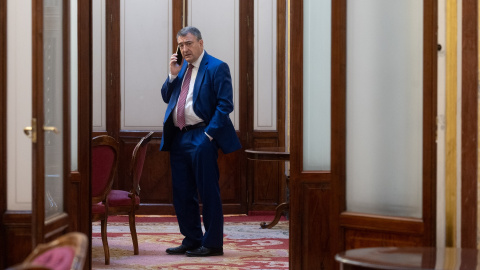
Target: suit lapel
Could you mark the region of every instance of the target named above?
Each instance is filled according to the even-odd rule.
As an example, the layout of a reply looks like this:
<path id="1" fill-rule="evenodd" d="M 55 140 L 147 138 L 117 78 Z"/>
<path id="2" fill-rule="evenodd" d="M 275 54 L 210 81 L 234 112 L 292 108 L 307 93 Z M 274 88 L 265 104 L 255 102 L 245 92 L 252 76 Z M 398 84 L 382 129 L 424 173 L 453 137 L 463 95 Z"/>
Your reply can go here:
<path id="1" fill-rule="evenodd" d="M 202 82 L 203 82 L 203 78 L 205 74 L 205 72 L 208 66 L 208 62 L 209 56 L 205 50 L 205 52 L 202 61 L 201 61 L 197 75 L 195 79 L 195 83 L 193 91 L 193 102 L 195 105 L 195 101 L 196 101 L 199 94 L 199 90 Z"/>

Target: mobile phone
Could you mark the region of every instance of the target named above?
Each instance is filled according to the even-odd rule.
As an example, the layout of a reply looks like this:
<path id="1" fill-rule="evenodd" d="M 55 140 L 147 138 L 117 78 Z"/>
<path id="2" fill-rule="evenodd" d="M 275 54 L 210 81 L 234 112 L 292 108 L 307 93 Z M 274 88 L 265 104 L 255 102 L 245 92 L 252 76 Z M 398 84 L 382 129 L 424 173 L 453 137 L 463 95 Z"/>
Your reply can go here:
<path id="1" fill-rule="evenodd" d="M 183 62 L 183 57 L 181 53 L 180 47 L 177 47 L 177 52 L 176 50 L 177 56 L 177 64 L 181 66 Z"/>

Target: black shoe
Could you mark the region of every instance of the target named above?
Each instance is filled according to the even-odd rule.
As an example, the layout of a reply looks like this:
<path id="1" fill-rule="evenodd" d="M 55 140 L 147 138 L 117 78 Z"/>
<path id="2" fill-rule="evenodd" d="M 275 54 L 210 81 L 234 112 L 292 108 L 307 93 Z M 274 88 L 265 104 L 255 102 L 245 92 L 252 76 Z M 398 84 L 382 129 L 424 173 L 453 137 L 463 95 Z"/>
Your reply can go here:
<path id="1" fill-rule="evenodd" d="M 183 245 L 180 245 L 180 246 L 166 249 L 166 253 L 170 254 L 171 255 L 182 255 L 186 253 L 186 252 L 190 250 L 194 250 L 196 248 L 190 248 Z"/>
<path id="2" fill-rule="evenodd" d="M 187 251 L 186 252 L 186 256 L 191 257 L 199 257 L 214 256 L 218 256 L 223 255 L 223 249 L 222 247 L 218 248 L 207 248 L 203 246 L 196 249 Z"/>

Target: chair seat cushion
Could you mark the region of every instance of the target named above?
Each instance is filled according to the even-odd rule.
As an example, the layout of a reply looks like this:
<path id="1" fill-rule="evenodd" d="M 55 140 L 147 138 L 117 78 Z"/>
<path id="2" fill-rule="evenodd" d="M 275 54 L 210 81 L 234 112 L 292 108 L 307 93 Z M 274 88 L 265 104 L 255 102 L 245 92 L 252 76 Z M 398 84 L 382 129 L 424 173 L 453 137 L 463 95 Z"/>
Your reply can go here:
<path id="1" fill-rule="evenodd" d="M 108 203 L 110 207 L 127 206 L 131 206 L 131 199 L 128 195 L 130 194 L 130 192 L 122 190 L 111 190 L 107 197 Z M 139 205 L 140 203 L 140 199 L 137 195 L 135 198 L 135 205 Z"/>
<path id="2" fill-rule="evenodd" d="M 101 214 L 105 213 L 105 205 L 101 202 L 98 203 L 93 205 L 92 206 L 92 214 Z"/>
<path id="3" fill-rule="evenodd" d="M 43 253 L 34 259 L 32 263 L 38 265 L 44 266 L 49 268 L 55 270 L 71 269 L 73 261 L 75 254 L 74 250 L 70 247 L 66 246 L 59 246 L 61 247 L 56 247 L 49 250 Z"/>

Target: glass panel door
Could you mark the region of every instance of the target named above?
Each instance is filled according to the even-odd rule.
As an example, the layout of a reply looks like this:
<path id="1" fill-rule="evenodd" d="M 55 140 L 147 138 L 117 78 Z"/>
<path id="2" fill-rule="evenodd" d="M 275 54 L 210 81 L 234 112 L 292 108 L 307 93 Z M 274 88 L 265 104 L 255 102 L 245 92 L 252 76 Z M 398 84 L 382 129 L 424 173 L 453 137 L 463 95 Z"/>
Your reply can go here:
<path id="1" fill-rule="evenodd" d="M 64 196 L 66 176 L 69 171 L 70 160 L 68 148 L 69 138 L 69 106 L 64 106 L 64 102 L 68 100 L 68 54 L 69 50 L 65 46 L 68 29 L 63 28 L 69 24 L 64 22 L 68 16 L 68 0 L 40 0 L 32 2 L 33 34 L 33 50 L 32 123 L 30 135 L 33 143 L 33 178 L 32 185 L 33 205 L 32 209 L 33 223 L 32 230 L 33 246 L 46 242 L 68 230 L 69 219 L 64 206 L 65 200 Z"/>

